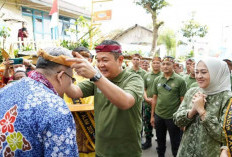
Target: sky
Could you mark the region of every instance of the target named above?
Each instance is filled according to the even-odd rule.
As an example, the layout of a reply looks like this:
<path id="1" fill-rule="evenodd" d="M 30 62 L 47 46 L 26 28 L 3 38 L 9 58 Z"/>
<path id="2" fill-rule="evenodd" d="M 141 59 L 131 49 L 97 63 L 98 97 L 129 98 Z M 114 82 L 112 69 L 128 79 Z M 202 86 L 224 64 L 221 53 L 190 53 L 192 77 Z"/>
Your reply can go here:
<path id="1" fill-rule="evenodd" d="M 195 20 L 199 22 L 200 24 L 207 25 L 209 29 L 207 35 L 204 40 L 208 43 L 211 48 L 215 47 L 216 48 L 221 46 L 230 45 L 229 43 L 232 42 L 232 0 L 168 0 L 170 5 L 162 9 L 159 14 L 158 19 L 164 21 L 164 27 L 174 30 L 177 33 L 183 25 L 182 22 L 190 19 L 192 12 L 195 12 Z M 146 27 L 152 24 L 151 15 L 147 13 L 142 7 L 135 4 L 134 1 L 136 0 L 113 0 L 112 2 L 96 3 L 94 6 L 94 10 L 103 9 L 112 9 L 112 20 L 108 21 L 101 22 L 101 30 L 106 33 L 116 29 L 126 29 L 136 24 L 138 24 Z M 90 9 L 91 0 L 77 0 L 79 4 L 82 3 L 85 7 Z M 231 48 L 232 51 L 232 45 Z"/>

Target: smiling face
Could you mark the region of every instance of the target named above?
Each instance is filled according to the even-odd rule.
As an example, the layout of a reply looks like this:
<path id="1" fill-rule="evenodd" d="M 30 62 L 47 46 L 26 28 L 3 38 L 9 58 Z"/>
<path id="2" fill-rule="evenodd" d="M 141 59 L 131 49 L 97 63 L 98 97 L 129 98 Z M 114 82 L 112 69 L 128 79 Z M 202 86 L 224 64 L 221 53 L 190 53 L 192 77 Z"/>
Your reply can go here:
<path id="1" fill-rule="evenodd" d="M 200 88 L 207 88 L 209 86 L 210 82 L 210 74 L 206 65 L 201 61 L 197 64 L 195 75 L 197 81 Z"/>
<path id="2" fill-rule="evenodd" d="M 111 80 L 117 76 L 122 70 L 123 55 L 119 56 L 116 60 L 114 56 L 114 55 L 108 52 L 98 52 L 96 56 L 97 62 L 97 66 L 101 73 L 107 78 Z"/>

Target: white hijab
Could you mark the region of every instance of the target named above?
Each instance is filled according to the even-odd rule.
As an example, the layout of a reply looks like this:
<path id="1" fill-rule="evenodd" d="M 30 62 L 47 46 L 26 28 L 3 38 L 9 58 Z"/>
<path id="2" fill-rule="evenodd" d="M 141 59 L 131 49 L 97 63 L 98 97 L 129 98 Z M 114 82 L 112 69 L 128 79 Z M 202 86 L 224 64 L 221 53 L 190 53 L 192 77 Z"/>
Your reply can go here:
<path id="1" fill-rule="evenodd" d="M 200 59 L 197 63 L 196 66 L 201 61 L 207 66 L 210 76 L 210 83 L 208 87 L 203 89 L 202 87 L 202 91 L 203 90 L 205 94 L 210 95 L 216 94 L 225 91 L 231 91 L 230 73 L 229 70 L 228 65 L 223 61 L 216 58 L 210 57 L 208 57 L 204 59 Z"/>

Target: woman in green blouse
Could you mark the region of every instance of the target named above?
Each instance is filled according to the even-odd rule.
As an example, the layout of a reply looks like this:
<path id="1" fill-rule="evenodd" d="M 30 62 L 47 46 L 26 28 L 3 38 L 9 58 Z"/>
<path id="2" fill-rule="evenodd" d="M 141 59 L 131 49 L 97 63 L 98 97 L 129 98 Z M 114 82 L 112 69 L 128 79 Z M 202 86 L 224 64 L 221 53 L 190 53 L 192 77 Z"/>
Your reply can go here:
<path id="1" fill-rule="evenodd" d="M 175 124 L 185 129 L 182 139 L 178 152 L 178 157 L 219 157 L 221 152 L 221 148 L 226 145 L 225 135 L 223 131 L 223 122 L 225 113 L 229 102 L 232 97 L 232 94 L 230 90 L 230 81 L 229 70 L 225 62 L 215 58 L 208 57 L 208 58 L 200 60 L 196 65 L 196 79 L 198 83 L 199 87 L 191 88 L 186 94 L 183 101 L 180 106 L 177 112 L 173 115 Z"/>

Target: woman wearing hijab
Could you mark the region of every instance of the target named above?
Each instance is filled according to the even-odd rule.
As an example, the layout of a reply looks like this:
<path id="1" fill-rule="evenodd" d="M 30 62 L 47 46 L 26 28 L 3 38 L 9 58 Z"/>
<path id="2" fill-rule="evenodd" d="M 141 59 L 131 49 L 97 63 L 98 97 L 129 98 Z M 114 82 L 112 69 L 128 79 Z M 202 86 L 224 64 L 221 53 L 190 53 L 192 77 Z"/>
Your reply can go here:
<path id="1" fill-rule="evenodd" d="M 199 87 L 191 88 L 186 94 L 178 110 L 174 115 L 174 120 L 175 124 L 185 129 L 182 139 L 178 152 L 177 157 L 219 157 L 221 152 L 221 147 L 226 145 L 225 135 L 223 131 L 223 122 L 225 113 L 228 105 L 232 99 L 232 94 L 230 91 L 230 80 L 229 71 L 228 67 L 225 62 L 221 61 L 218 59 L 209 57 L 209 58 L 200 60 L 196 65 L 196 79 L 198 83 Z"/>

